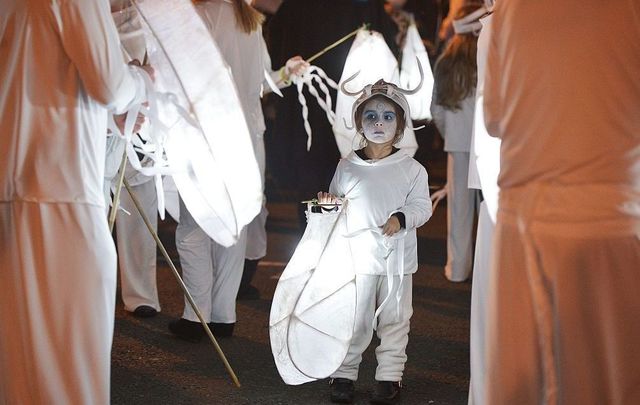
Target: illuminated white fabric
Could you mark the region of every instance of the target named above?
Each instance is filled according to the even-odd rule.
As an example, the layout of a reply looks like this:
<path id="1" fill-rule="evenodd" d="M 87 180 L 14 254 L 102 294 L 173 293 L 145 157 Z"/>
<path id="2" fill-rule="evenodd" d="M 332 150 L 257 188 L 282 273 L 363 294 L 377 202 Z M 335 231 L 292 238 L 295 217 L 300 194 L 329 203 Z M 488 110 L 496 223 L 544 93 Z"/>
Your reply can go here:
<path id="1" fill-rule="evenodd" d="M 279 280 L 272 302 L 269 325 L 272 351 L 277 368 L 284 382 L 295 385 L 327 377 L 339 367 L 347 354 L 354 327 L 356 304 L 356 287 L 349 241 L 344 238 L 346 231 L 346 211 L 329 213 L 309 213 L 307 228 L 294 253 Z"/>
<path id="2" fill-rule="evenodd" d="M 498 3 L 494 9 L 485 88 L 484 113 L 489 132 L 501 139 L 500 197 L 496 229 L 494 262 L 489 307 L 487 358 L 487 404 L 538 403 L 634 403 L 640 401 L 639 352 L 629 350 L 640 334 L 640 300 L 638 294 L 640 259 L 640 123 L 640 88 L 635 80 L 640 67 L 640 27 L 637 17 L 640 5 L 631 1 L 588 7 L 576 0 L 562 2 L 513 0 Z"/>
<path id="3" fill-rule="evenodd" d="M 262 187 L 264 188 L 266 162 L 263 136 L 265 130 L 265 126 L 260 97 L 267 88 L 277 92 L 277 87 L 268 83 L 272 74 L 271 67 L 271 62 L 263 36 L 261 28 L 249 34 L 245 33 L 236 23 L 233 5 L 228 2 L 217 0 L 198 3 L 196 7 L 204 22 L 219 48 L 222 56 L 231 72 L 248 125 L 255 157 L 259 169 Z M 258 215 L 248 224 L 247 239 L 248 258 L 256 259 L 262 257 L 266 254 L 266 233 L 264 226 L 266 215 L 264 208 L 264 201 L 261 201 Z M 231 128 L 225 136 L 230 137 L 241 136 L 241 132 Z"/>
<path id="4" fill-rule="evenodd" d="M 401 87 L 407 89 L 413 89 L 419 84 L 421 79 L 416 59 L 419 61 L 423 70 L 423 81 L 420 90 L 415 94 L 406 96 L 410 109 L 412 119 L 419 120 L 431 119 L 430 107 L 434 81 L 428 54 L 414 22 L 408 26 L 405 45 L 402 51 L 402 58 L 399 82 Z"/>
<path id="5" fill-rule="evenodd" d="M 107 107 L 122 112 L 132 103 L 144 99 L 143 81 L 134 68 L 127 68 L 121 55 L 117 33 L 111 17 L 108 2 L 73 0 L 62 2 L 9 0 L 2 3 L 0 42 L 0 126 L 4 131 L 0 139 L 0 150 L 4 151 L 0 166 L 0 283 L 3 289 L 0 301 L 0 403 L 109 404 L 110 356 L 114 316 L 116 270 L 115 251 L 106 222 L 102 188 L 105 164 L 105 143 L 107 127 Z"/>
<path id="6" fill-rule="evenodd" d="M 391 83 L 398 84 L 399 76 L 397 61 L 386 44 L 381 34 L 373 31 L 360 30 L 356 36 L 345 62 L 340 83 L 359 71 L 359 75 L 347 85 L 350 91 L 356 91 L 362 89 L 365 85 L 373 83 L 381 79 Z M 352 107 L 356 97 L 346 95 L 342 92 L 338 92 L 333 129 L 337 144 L 342 157 L 346 157 L 352 150 L 359 148 L 360 136 L 356 134 L 355 126 L 352 122 Z M 409 125 L 405 130 L 403 138 L 396 146 L 406 150 L 407 154 L 413 156 L 418 147 L 412 127 Z"/>
<path id="7" fill-rule="evenodd" d="M 189 0 L 158 0 L 135 3 L 154 37 L 148 39 L 151 63 L 156 70 L 157 84 L 161 92 L 173 93 L 176 103 L 189 113 L 184 114 L 171 103 L 159 103 L 160 114 L 166 122 L 172 123 L 165 146 L 174 181 L 191 214 L 206 233 L 223 246 L 229 246 L 237 241 L 241 231 L 260 211 L 262 204 L 262 185 L 249 130 L 236 85 L 219 49 L 211 39 L 211 34 Z"/>
<path id="8" fill-rule="evenodd" d="M 418 269 L 416 228 L 425 223 L 431 217 L 431 201 L 429 197 L 427 172 L 423 166 L 401 150 L 375 162 L 361 160 L 354 151 L 346 158 L 339 162 L 329 190 L 332 194 L 349 200 L 349 212 L 347 216 L 347 232 L 353 234 L 362 230 L 380 228 L 388 219 L 390 215 L 396 212 L 402 212 L 405 216 L 407 234 L 404 239 L 404 253 L 393 250 L 389 256 L 386 238 L 375 232 L 363 232 L 349 240 L 353 252 L 355 273 L 361 274 L 386 275 L 387 266 L 384 257 L 389 261 L 396 263 L 399 253 L 404 256 L 404 274 L 412 274 Z"/>

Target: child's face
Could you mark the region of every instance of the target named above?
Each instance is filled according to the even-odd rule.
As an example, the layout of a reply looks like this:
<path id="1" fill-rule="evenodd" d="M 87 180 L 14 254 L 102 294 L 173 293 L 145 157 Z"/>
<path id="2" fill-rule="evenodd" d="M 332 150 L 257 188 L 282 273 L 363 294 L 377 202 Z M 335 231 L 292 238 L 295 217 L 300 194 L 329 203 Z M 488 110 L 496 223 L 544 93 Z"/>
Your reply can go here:
<path id="1" fill-rule="evenodd" d="M 365 138 L 369 141 L 374 143 L 381 144 L 392 143 L 395 137 L 398 125 L 397 118 L 394 106 L 392 102 L 383 98 L 376 98 L 366 101 L 363 107 L 362 122 L 362 127 Z"/>

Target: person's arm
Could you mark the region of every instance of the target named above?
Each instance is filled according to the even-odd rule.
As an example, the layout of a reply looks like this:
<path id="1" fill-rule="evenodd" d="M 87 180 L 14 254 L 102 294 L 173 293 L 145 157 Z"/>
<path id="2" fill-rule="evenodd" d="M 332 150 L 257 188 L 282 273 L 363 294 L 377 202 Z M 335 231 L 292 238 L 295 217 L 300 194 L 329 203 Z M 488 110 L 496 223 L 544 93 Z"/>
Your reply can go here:
<path id="1" fill-rule="evenodd" d="M 131 103 L 143 101 L 144 96 L 144 82 L 138 67 L 126 66 L 120 48 L 120 43 L 116 28 L 112 19 L 108 2 L 96 0 L 67 0 L 55 3 L 54 14 L 64 49 L 78 71 L 84 88 L 91 97 L 109 109 L 119 113 L 125 111 Z"/>
<path id="2" fill-rule="evenodd" d="M 265 71 L 270 76 L 271 80 L 277 87 L 279 89 L 287 87 L 292 84 L 291 80 L 292 76 L 298 76 L 303 74 L 310 65 L 301 56 L 297 55 L 288 59 L 284 66 L 274 71 L 271 70 L 271 60 L 264 40 L 262 38 L 262 43 L 264 66 Z M 265 93 L 272 90 L 270 85 L 264 86 Z"/>
<path id="3" fill-rule="evenodd" d="M 436 99 L 437 89 L 435 83 L 434 85 L 432 97 L 432 100 L 430 108 L 432 119 L 436 127 L 443 138 L 446 136 L 446 122 L 444 118 L 445 114 L 445 110 L 443 106 L 436 103 Z"/>
<path id="4" fill-rule="evenodd" d="M 398 211 L 404 215 L 405 227 L 407 230 L 414 229 L 419 227 L 428 221 L 432 214 L 432 203 L 429 195 L 428 178 L 426 170 L 421 166 L 415 176 L 412 180 L 409 194 L 407 196 L 405 205 Z"/>

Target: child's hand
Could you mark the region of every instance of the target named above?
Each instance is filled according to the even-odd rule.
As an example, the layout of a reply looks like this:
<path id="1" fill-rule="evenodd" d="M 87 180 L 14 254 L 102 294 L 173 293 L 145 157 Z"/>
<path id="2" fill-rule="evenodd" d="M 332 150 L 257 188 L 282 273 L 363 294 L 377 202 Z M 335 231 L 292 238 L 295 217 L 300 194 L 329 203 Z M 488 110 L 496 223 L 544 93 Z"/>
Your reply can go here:
<path id="1" fill-rule="evenodd" d="M 382 231 L 383 235 L 388 236 L 392 236 L 398 232 L 401 228 L 400 222 L 399 222 L 398 218 L 394 215 L 392 215 L 382 227 Z"/>
<path id="2" fill-rule="evenodd" d="M 323 192 L 318 192 L 317 197 L 319 205 L 320 204 L 333 204 L 337 203 L 338 199 L 333 195 L 329 193 Z"/>

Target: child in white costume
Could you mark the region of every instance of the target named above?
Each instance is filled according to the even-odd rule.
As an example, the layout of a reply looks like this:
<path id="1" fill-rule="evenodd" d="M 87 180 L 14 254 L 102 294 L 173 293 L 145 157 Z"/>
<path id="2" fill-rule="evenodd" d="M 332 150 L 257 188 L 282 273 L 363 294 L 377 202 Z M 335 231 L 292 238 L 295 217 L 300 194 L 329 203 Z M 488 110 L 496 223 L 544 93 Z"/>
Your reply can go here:
<path id="1" fill-rule="evenodd" d="M 353 336 L 344 362 L 331 376 L 331 398 L 333 402 L 349 403 L 353 401 L 354 385 L 363 353 L 371 341 L 375 323 L 380 344 L 376 349 L 378 364 L 376 372 L 377 387 L 372 403 L 388 403 L 398 396 L 406 357 L 405 351 L 408 340 L 409 322 L 412 313 L 412 274 L 418 269 L 416 228 L 425 223 L 431 216 L 431 202 L 429 196 L 427 171 L 418 162 L 393 146 L 398 142 L 406 124 L 410 121 L 409 108 L 402 89 L 381 80 L 374 84 L 366 86 L 352 108 L 357 131 L 364 137 L 365 148 L 354 151 L 339 163 L 328 193 L 318 193 L 320 203 L 329 203 L 341 198 L 348 200 L 346 220 L 353 260 L 356 277 L 356 316 Z"/>

